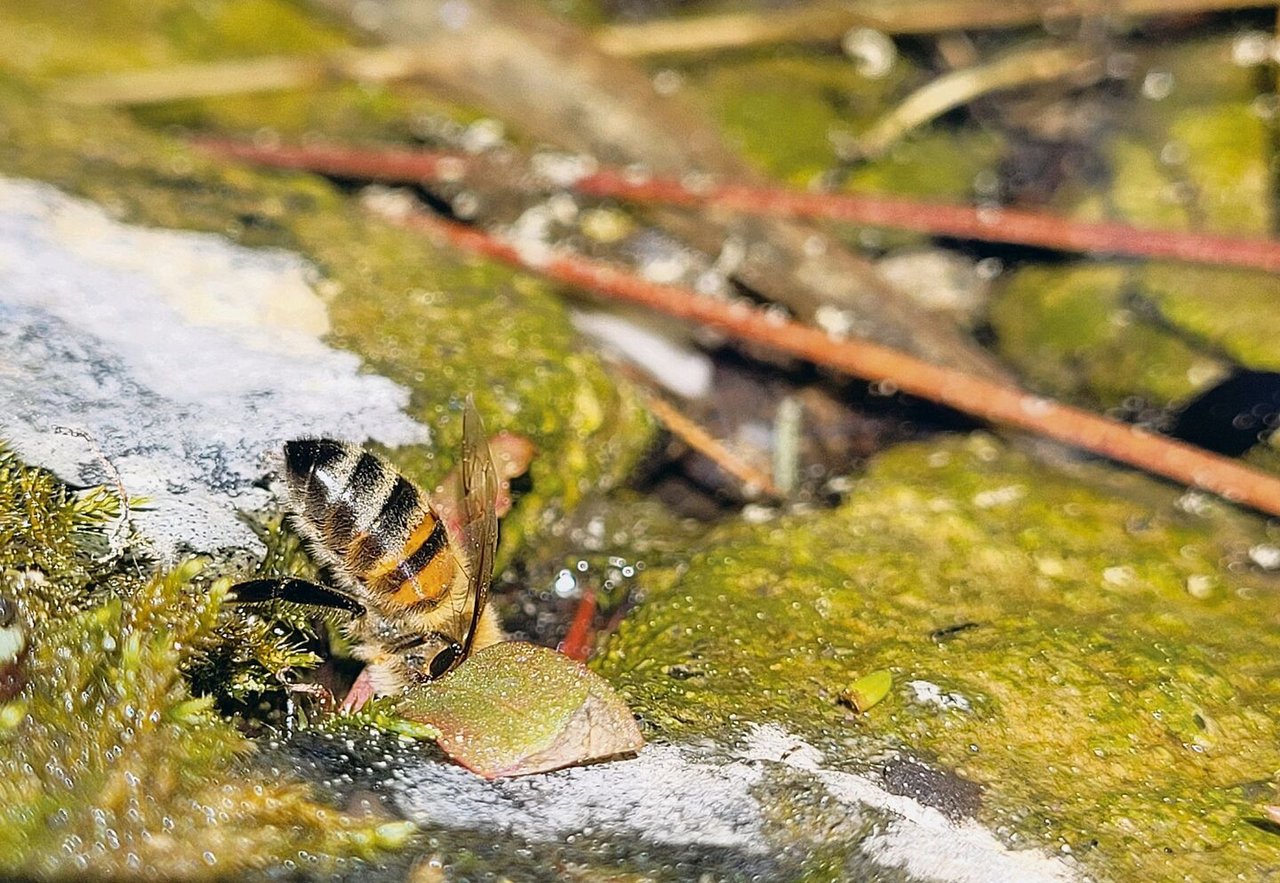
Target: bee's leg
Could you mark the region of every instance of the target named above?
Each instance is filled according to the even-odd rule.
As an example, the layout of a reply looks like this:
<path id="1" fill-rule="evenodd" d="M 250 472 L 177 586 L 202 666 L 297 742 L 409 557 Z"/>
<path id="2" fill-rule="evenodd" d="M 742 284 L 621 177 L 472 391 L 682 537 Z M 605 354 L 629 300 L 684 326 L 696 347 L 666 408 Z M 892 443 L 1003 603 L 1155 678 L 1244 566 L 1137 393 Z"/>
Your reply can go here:
<path id="1" fill-rule="evenodd" d="M 339 708 L 340 713 L 349 714 L 357 712 L 370 700 L 376 695 L 375 688 L 370 670 L 367 665 L 359 674 L 349 690 Z"/>
<path id="2" fill-rule="evenodd" d="M 249 604 L 265 604 L 280 602 L 330 610 L 341 610 L 359 618 L 365 614 L 365 607 L 358 600 L 339 590 L 304 580 L 291 578 L 261 579 L 239 583 L 231 587 L 227 596 L 234 602 Z M 333 706 L 334 695 L 322 684 L 299 683 L 282 675 L 281 679 L 287 687 L 287 701 L 286 720 L 290 729 L 295 715 L 294 698 L 295 694 L 305 694 L 317 697 L 322 706 Z"/>
<path id="3" fill-rule="evenodd" d="M 267 603 L 276 601 L 320 608 L 342 610 L 357 616 L 365 615 L 365 607 L 359 601 L 342 591 L 298 578 L 261 579 L 242 582 L 232 586 L 228 594 L 230 600 L 241 603 Z"/>
<path id="4" fill-rule="evenodd" d="M 292 670 L 287 670 L 278 676 L 279 680 L 284 684 L 291 697 L 299 694 L 314 697 L 322 707 L 331 707 L 336 703 L 332 692 L 324 684 L 298 681 L 293 676 Z"/>
<path id="5" fill-rule="evenodd" d="M 285 730 L 288 735 L 292 736 L 295 730 L 298 712 L 298 708 L 295 696 L 301 694 L 317 698 L 322 709 L 332 704 L 334 700 L 332 693 L 323 685 L 306 683 L 288 683 L 285 695 Z"/>
<path id="6" fill-rule="evenodd" d="M 291 677 L 292 673 L 289 669 L 276 676 L 285 687 L 285 696 L 284 723 L 286 735 L 292 736 L 295 731 L 299 710 L 295 697 L 299 695 L 306 695 L 314 698 L 319 704 L 322 710 L 333 705 L 334 698 L 330 690 L 322 684 L 303 682 L 298 682 Z"/>

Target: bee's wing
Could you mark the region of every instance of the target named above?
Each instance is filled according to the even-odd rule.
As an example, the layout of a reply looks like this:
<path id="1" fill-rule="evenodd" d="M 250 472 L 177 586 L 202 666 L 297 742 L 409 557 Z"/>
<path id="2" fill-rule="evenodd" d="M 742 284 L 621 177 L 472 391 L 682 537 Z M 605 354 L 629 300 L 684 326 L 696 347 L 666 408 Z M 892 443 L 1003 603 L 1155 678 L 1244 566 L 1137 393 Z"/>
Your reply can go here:
<path id="1" fill-rule="evenodd" d="M 463 415 L 460 497 L 457 516 L 460 520 L 460 531 L 466 554 L 465 572 L 468 578 L 470 609 L 462 614 L 469 616 L 462 656 L 468 655 L 487 599 L 496 554 L 498 521 L 496 513 L 496 501 L 499 489 L 498 477 L 481 418 L 475 407 L 472 397 L 468 396 Z"/>

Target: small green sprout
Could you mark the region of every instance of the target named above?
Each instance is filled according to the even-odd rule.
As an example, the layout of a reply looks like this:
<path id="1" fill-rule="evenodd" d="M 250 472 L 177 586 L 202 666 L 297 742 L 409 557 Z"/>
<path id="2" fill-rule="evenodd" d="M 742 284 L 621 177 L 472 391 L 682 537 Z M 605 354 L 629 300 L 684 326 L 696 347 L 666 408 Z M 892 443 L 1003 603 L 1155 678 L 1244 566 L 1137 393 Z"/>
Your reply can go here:
<path id="1" fill-rule="evenodd" d="M 840 701 L 859 713 L 864 713 L 887 696 L 892 686 L 892 675 L 888 670 L 880 669 L 855 680 L 840 693 Z"/>

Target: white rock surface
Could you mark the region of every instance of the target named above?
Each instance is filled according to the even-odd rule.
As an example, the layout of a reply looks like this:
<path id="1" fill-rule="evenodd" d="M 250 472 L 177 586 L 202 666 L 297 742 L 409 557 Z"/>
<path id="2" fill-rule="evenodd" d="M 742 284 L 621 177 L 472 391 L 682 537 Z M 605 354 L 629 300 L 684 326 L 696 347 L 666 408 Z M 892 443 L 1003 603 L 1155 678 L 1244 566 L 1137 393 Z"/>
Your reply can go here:
<path id="1" fill-rule="evenodd" d="M 1021 883 L 1063 883 L 1081 878 L 1073 861 L 1034 850 L 1013 850 L 973 820 L 953 820 L 937 809 L 889 791 L 873 777 L 830 768 L 819 750 L 774 724 L 754 725 L 740 747 L 649 745 L 634 759 L 564 770 L 550 774 L 489 782 L 446 762 L 396 762 L 390 788 L 402 813 L 423 826 L 506 832 L 536 842 L 568 837 L 588 830 L 598 836 L 624 836 L 666 846 L 694 846 L 734 850 L 746 854 L 764 854 L 778 848 L 762 798 L 790 776 L 815 779 L 855 822 L 871 810 L 886 821 L 858 846 L 875 864 L 902 869 L 916 879 L 954 883 L 1017 881 Z M 780 774 L 765 786 L 767 770 Z"/>
<path id="2" fill-rule="evenodd" d="M 98 206 L 70 197 L 48 185 L 0 178 L 0 433 L 27 462 L 50 469 L 72 485 L 109 482 L 94 443 L 118 470 L 129 495 L 150 498 L 150 507 L 135 513 L 134 523 L 164 560 L 179 552 L 256 547 L 256 540 L 236 514 L 266 505 L 268 492 L 254 486 L 271 468 L 271 458 L 285 440 L 308 434 L 396 445 L 429 440 L 427 430 L 403 413 L 409 392 L 386 379 L 363 373 L 357 356 L 330 348 L 319 339 L 329 328 L 324 304 L 311 288 L 317 272 L 302 258 L 284 251 L 247 249 L 216 235 L 141 228 L 117 222 Z"/>

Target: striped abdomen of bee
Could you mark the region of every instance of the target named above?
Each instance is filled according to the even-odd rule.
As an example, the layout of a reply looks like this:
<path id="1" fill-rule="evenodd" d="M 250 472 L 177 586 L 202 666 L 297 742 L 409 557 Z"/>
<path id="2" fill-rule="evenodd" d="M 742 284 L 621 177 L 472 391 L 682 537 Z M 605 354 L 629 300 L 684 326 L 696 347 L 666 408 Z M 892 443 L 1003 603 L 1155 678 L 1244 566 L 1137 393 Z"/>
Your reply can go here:
<path id="1" fill-rule="evenodd" d="M 469 396 L 462 414 L 462 456 L 447 484 L 453 491 L 431 500 L 383 459 L 357 445 L 326 439 L 302 439 L 285 443 L 286 479 L 292 522 L 315 556 L 341 583 L 336 588 L 293 577 L 253 579 L 231 587 L 229 597 L 244 605 L 283 602 L 343 612 L 349 618 L 344 627 L 354 644 L 355 655 L 367 664 L 342 705 L 355 709 L 371 696 L 393 693 L 410 684 L 440 678 L 473 652 L 505 639 L 488 597 L 497 543 L 499 478 L 479 414 Z M 525 442 L 524 464 L 530 454 Z"/>
<path id="2" fill-rule="evenodd" d="M 288 488 L 296 526 L 311 542 L 318 557 L 354 588 L 362 591 L 364 601 L 391 615 L 410 616 L 435 612 L 455 588 L 464 594 L 467 589 L 459 549 L 451 544 L 443 520 L 437 517 L 420 491 L 380 457 L 353 445 L 324 438 L 289 441 L 285 446 Z"/>

